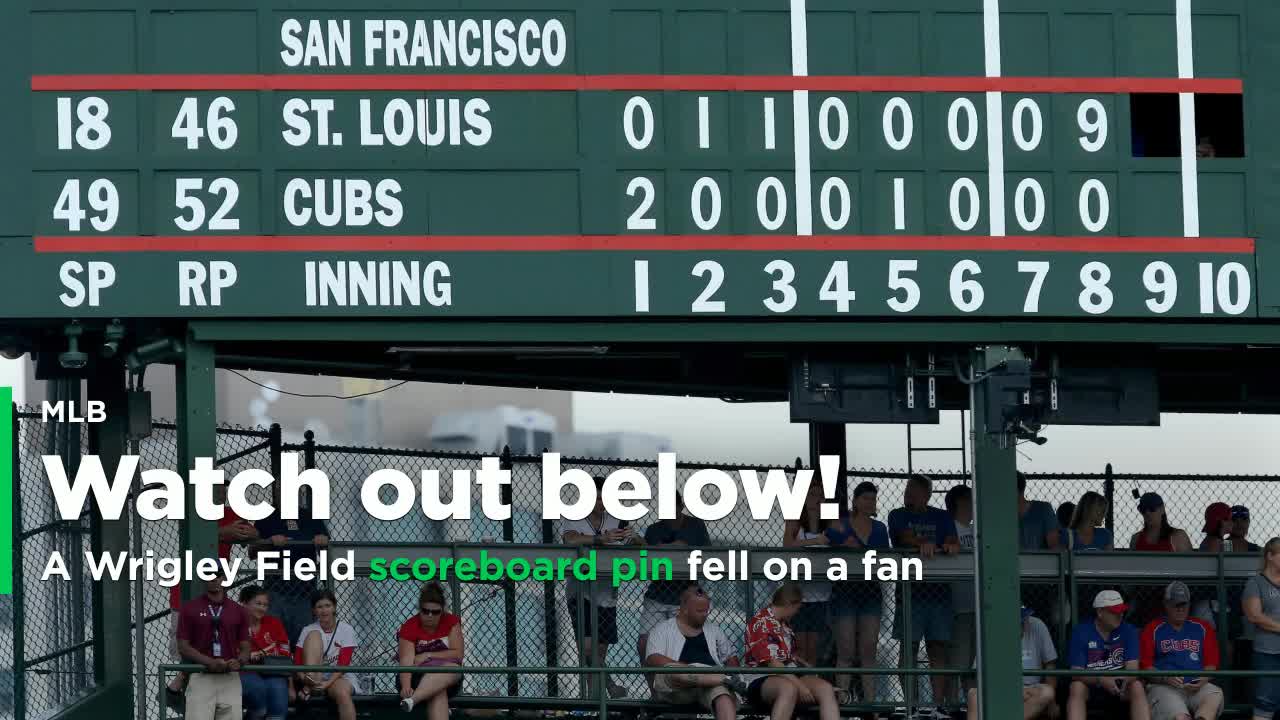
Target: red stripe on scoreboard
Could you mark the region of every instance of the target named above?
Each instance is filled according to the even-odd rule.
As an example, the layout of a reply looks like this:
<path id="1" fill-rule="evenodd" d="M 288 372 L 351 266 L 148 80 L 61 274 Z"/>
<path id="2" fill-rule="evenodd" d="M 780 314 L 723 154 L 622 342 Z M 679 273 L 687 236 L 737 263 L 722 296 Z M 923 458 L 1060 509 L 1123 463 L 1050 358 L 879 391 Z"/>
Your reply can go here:
<path id="1" fill-rule="evenodd" d="M 829 76 L 645 75 L 493 74 L 458 75 L 374 74 L 82 74 L 78 75 L 34 75 L 31 80 L 32 91 L 173 91 L 196 90 L 223 91 L 462 91 L 744 91 L 779 92 L 801 90 L 836 92 L 969 92 L 1142 94 L 1147 93 L 1243 94 L 1242 79 L 1004 77 Z"/>
<path id="2" fill-rule="evenodd" d="M 1008 236 L 1004 237 L 903 235 L 879 236 L 829 235 L 804 236 L 776 235 L 570 235 L 510 236 L 474 235 L 313 235 L 281 236 L 248 235 L 242 236 L 40 236 L 33 239 L 36 253 L 173 252 L 542 252 L 565 251 L 994 251 L 1126 253 L 1194 253 L 1253 254 L 1255 246 L 1253 238 Z"/>

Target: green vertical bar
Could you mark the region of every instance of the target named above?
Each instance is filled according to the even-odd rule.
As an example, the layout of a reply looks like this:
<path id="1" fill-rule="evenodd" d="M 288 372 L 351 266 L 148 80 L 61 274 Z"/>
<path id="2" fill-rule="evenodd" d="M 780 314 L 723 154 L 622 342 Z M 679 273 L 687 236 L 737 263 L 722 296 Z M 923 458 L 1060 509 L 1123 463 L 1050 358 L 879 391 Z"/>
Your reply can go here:
<path id="1" fill-rule="evenodd" d="M 0 412 L 0 595 L 10 595 L 13 591 L 13 443 L 13 419 L 11 411 Z M 12 389 L 8 387 L 0 387 L 0 403 L 7 411 L 12 409 Z"/>
<path id="2" fill-rule="evenodd" d="M 188 339 L 183 357 L 176 370 L 178 423 L 177 443 L 179 472 L 186 473 L 193 469 L 196 458 L 207 457 L 216 459 L 215 358 L 213 346 Z M 217 558 L 218 539 L 216 522 L 202 519 L 195 512 L 194 489 L 188 485 L 186 500 L 186 517 L 180 525 L 181 550 L 192 550 L 195 558 Z M 184 600 L 204 593 L 203 583 L 194 581 L 187 584 Z"/>
<path id="3" fill-rule="evenodd" d="M 1021 677 L 1020 628 L 1019 543 L 1017 523 L 1010 520 L 1018 517 L 1015 439 L 1001 433 L 1002 427 L 989 427 L 986 421 L 990 403 L 1003 401 L 987 390 L 986 382 L 979 382 L 971 388 L 973 446 L 974 500 L 977 537 L 975 562 L 978 579 L 978 691 L 982 717 L 997 720 L 1021 716 L 1014 708 L 1021 708 L 1021 683 L 1010 680 Z M 975 376 L 997 369 L 1002 361 L 1022 357 L 1016 349 L 988 347 L 973 352 L 973 372 Z"/>

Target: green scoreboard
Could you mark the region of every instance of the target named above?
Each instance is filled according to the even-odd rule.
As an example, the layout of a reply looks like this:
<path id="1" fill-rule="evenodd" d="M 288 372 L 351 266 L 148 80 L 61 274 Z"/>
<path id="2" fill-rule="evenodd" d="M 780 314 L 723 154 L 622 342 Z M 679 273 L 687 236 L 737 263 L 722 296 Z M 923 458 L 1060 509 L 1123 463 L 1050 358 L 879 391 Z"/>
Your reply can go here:
<path id="1" fill-rule="evenodd" d="M 0 304 L 6 317 L 540 317 L 589 318 L 731 317 L 1255 319 L 1278 314 L 1280 295 L 1267 285 L 1280 229 L 1280 142 L 1270 124 L 1280 105 L 1280 7 L 1270 0 L 748 0 L 218 0 L 11 0 L 1 12 L 0 125 Z"/>

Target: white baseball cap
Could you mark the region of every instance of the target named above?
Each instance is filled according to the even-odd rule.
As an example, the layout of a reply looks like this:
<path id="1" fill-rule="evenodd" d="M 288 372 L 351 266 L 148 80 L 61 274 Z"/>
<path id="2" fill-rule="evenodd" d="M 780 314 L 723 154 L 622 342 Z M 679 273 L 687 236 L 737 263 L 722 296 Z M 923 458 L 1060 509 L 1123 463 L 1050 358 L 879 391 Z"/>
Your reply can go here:
<path id="1" fill-rule="evenodd" d="M 1124 601 L 1122 596 L 1117 591 L 1111 590 L 1105 590 L 1098 593 L 1094 598 L 1093 605 L 1094 609 L 1104 609 L 1117 614 L 1123 614 L 1130 608 Z"/>

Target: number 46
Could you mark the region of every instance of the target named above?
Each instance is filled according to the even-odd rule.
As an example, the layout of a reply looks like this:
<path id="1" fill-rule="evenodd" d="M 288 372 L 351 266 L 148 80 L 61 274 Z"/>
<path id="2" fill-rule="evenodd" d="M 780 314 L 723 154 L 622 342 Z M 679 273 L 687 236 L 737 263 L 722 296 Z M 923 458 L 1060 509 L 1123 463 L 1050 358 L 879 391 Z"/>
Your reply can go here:
<path id="1" fill-rule="evenodd" d="M 238 128 L 233 118 L 223 115 L 235 111 L 235 106 L 231 99 L 226 97 L 217 97 L 210 104 L 207 112 L 206 121 L 209 142 L 215 149 L 226 150 L 233 147 L 238 137 Z M 198 150 L 200 138 L 205 137 L 206 131 L 199 125 L 199 107 L 197 98 L 189 97 L 184 99 L 172 127 L 172 138 L 177 139 L 185 139 L 187 150 Z"/>

